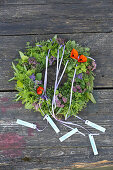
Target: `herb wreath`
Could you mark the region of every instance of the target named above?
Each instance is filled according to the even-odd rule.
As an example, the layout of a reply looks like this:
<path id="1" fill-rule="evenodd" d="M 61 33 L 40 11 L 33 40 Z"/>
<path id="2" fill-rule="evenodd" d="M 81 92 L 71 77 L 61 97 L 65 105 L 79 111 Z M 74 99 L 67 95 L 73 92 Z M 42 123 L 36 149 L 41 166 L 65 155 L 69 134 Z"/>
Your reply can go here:
<path id="1" fill-rule="evenodd" d="M 12 63 L 12 67 L 14 70 L 14 76 L 11 80 L 17 80 L 16 86 L 16 90 L 19 92 L 16 96 L 16 101 L 22 100 L 22 104 L 25 104 L 25 109 L 33 109 L 40 112 L 44 117 L 44 113 L 51 114 L 52 108 L 52 102 L 55 91 L 55 107 L 54 112 L 56 116 L 66 116 L 68 110 L 68 116 L 75 115 L 85 107 L 88 101 L 91 100 L 94 104 L 96 102 L 92 94 L 93 86 L 94 75 L 93 71 L 96 69 L 96 65 L 95 60 L 89 57 L 90 53 L 90 49 L 86 47 L 81 46 L 74 41 L 70 40 L 66 42 L 56 36 L 51 39 L 46 41 L 36 42 L 35 46 L 31 46 L 29 42 L 27 42 L 27 48 L 25 54 L 19 51 L 20 59 L 16 59 L 17 63 L 16 64 Z M 66 79 L 63 84 L 59 83 L 61 85 L 54 91 L 54 85 L 48 86 L 48 80 L 47 83 L 46 94 L 44 90 L 43 75 L 43 70 L 45 70 L 47 62 L 46 57 L 48 54 L 48 69 L 53 67 L 57 65 L 58 53 L 59 51 L 59 63 L 62 59 L 62 63 L 63 69 L 67 65 L 64 76 Z M 72 99 L 70 105 L 70 98 L 71 88 L 72 90 Z M 75 69 L 76 71 L 75 77 L 73 77 Z M 52 77 L 49 74 L 48 77 Z M 74 81 L 72 86 L 72 80 Z M 68 59 L 68 64 L 67 62 Z"/>

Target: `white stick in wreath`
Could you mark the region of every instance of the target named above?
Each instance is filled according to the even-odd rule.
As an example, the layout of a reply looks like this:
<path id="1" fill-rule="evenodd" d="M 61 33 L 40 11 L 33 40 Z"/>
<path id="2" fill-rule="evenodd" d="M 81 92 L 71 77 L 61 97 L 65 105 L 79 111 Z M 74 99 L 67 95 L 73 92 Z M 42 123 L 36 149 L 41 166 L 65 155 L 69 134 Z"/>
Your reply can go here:
<path id="1" fill-rule="evenodd" d="M 56 77 L 55 83 L 54 92 L 52 104 L 52 109 L 53 107 L 53 103 L 55 106 L 55 95 L 57 88 L 56 89 L 57 85 L 58 77 L 60 70 L 63 59 L 65 48 L 65 44 L 64 46 L 62 56 L 60 61 L 60 65 L 59 62 L 59 50 L 58 48 L 57 59 L 57 64 Z"/>
<path id="2" fill-rule="evenodd" d="M 70 102 L 68 111 L 65 117 L 65 121 L 67 118 L 68 114 L 70 110 L 72 99 L 73 86 L 75 78 L 76 72 L 76 67 L 75 69 L 72 82 L 71 89 L 70 98 Z M 77 65 L 76 64 L 76 66 L 77 66 Z"/>
<path id="3" fill-rule="evenodd" d="M 44 84 L 44 93 L 46 93 L 47 81 L 47 71 L 48 65 L 48 61 L 50 50 L 49 48 L 48 55 L 46 57 L 46 67 L 45 71 Z"/>

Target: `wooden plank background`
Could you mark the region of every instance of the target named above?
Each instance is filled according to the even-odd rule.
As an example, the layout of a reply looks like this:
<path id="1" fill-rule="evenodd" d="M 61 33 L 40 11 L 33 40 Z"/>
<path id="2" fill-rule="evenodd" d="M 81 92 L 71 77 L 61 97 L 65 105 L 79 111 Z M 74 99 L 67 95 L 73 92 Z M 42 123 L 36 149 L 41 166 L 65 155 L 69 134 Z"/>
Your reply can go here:
<path id="1" fill-rule="evenodd" d="M 7 170 L 13 169 L 17 170 L 40 169 L 71 169 L 76 167 L 78 168 L 97 167 L 113 165 L 113 133 L 112 135 L 113 128 L 112 124 L 113 118 L 112 109 L 113 111 L 113 31 L 113 0 L 96 0 L 92 1 L 88 0 L 83 0 L 79 1 L 75 0 L 54 0 L 1 0 L 0 3 L 0 76 L 0 155 L 1 153 L 0 161 L 0 170 L 8 169 Z M 18 118 L 29 122 L 36 123 L 38 127 L 42 128 L 46 125 L 40 114 L 41 113 L 25 110 L 21 102 L 14 102 L 15 94 L 15 82 L 7 82 L 13 75 L 11 67 L 11 62 L 20 55 L 17 54 L 19 50 L 25 51 L 26 42 L 30 41 L 32 45 L 36 40 L 45 40 L 54 36 L 56 33 L 61 38 L 76 40 L 80 45 L 91 47 L 91 56 L 96 59 L 97 66 L 94 90 L 94 96 L 97 102 L 95 105 L 90 102 L 88 103 L 88 107 L 81 112 L 80 116 L 85 119 L 88 119 L 96 123 L 101 125 L 107 129 L 105 134 L 100 133 L 100 135 L 95 137 L 96 142 L 99 153 L 99 156 L 94 156 L 87 136 L 83 137 L 79 135 L 75 135 L 62 143 L 59 142 L 58 138 L 67 132 L 68 129 L 63 127 L 57 122 L 56 123 L 61 130 L 60 136 L 55 134 L 49 125 L 44 132 L 40 133 L 36 131 L 16 124 L 16 119 Z M 73 122 L 77 122 L 78 124 L 83 125 L 82 122 L 72 117 L 68 119 Z M 91 128 L 88 129 L 95 133 L 98 132 Z"/>

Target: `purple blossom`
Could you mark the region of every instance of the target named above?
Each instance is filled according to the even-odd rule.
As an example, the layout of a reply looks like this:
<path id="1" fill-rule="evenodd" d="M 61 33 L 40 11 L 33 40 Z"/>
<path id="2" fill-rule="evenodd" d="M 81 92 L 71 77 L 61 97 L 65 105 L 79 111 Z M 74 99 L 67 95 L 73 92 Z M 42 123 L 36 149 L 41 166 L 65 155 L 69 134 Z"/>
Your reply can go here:
<path id="1" fill-rule="evenodd" d="M 85 92 L 87 89 L 86 88 L 82 91 Z"/>
<path id="2" fill-rule="evenodd" d="M 89 76 L 90 73 L 87 69 L 86 74 L 88 74 Z"/>
<path id="3" fill-rule="evenodd" d="M 34 81 L 35 81 L 35 77 L 34 72 L 29 78 L 33 80 Z"/>
<path id="4" fill-rule="evenodd" d="M 53 47 L 54 42 L 50 37 L 51 44 Z"/>
<path id="5" fill-rule="evenodd" d="M 89 65 L 87 68 L 89 69 L 87 70 L 91 70 L 92 68 L 93 67 Z"/>
<path id="6" fill-rule="evenodd" d="M 60 93 L 58 95 L 60 99 L 62 96 L 62 94 Z"/>
<path id="7" fill-rule="evenodd" d="M 96 68 L 96 64 L 95 61 L 92 61 L 92 66 L 93 66 L 92 70 L 93 72 Z"/>
<path id="8" fill-rule="evenodd" d="M 81 73 L 77 74 L 79 75 L 75 75 L 75 78 L 77 78 L 77 77 L 82 80 L 82 78 L 83 74 Z"/>
<path id="9" fill-rule="evenodd" d="M 57 105 L 61 105 L 61 101 L 59 100 L 57 100 L 56 103 Z"/>
<path id="10" fill-rule="evenodd" d="M 34 57 L 30 57 L 28 60 L 30 65 L 36 66 L 37 62 L 35 58 Z"/>
<path id="11" fill-rule="evenodd" d="M 64 106 L 64 105 L 59 103 L 58 102 L 57 107 L 63 108 Z"/>
<path id="12" fill-rule="evenodd" d="M 55 95 L 55 101 L 58 101 L 59 100 L 57 95 Z"/>
<path id="13" fill-rule="evenodd" d="M 33 105 L 35 108 L 37 112 L 40 106 L 41 106 L 41 103 L 39 107 L 39 104 L 37 103 L 33 103 Z"/>
<path id="14" fill-rule="evenodd" d="M 34 87 L 35 91 L 37 88 L 36 84 Z"/>
<path id="15" fill-rule="evenodd" d="M 77 75 L 79 79 L 82 79 L 83 74 L 81 73 Z"/>
<path id="16" fill-rule="evenodd" d="M 76 85 L 76 87 L 79 91 L 81 89 L 80 85 Z"/>
<path id="17" fill-rule="evenodd" d="M 77 92 L 82 93 L 82 89 L 81 89 Z"/>
<path id="18" fill-rule="evenodd" d="M 55 97 L 55 99 L 57 107 L 60 107 L 61 103 L 60 99 L 59 101 L 57 94 Z"/>
<path id="19" fill-rule="evenodd" d="M 37 45 L 35 46 L 42 47 L 42 45 L 41 45 Z"/>
<path id="20" fill-rule="evenodd" d="M 58 104 L 57 103 L 57 107 L 60 107 L 62 105 Z"/>
<path id="21" fill-rule="evenodd" d="M 67 103 L 67 98 L 63 97 L 62 98 L 63 102 L 66 103 Z"/>
<path id="22" fill-rule="evenodd" d="M 52 65 L 53 62 L 50 58 L 49 60 L 49 64 Z"/>
<path id="23" fill-rule="evenodd" d="M 77 90 L 75 86 L 73 88 L 73 92 L 77 92 Z"/>
<path id="24" fill-rule="evenodd" d="M 35 80 L 35 82 L 34 80 L 35 84 L 34 88 L 36 91 L 37 86 L 43 83 L 42 82 L 42 81 Z"/>
<path id="25" fill-rule="evenodd" d="M 61 102 L 58 97 L 59 95 L 57 95 L 56 97 L 55 95 L 56 106 L 62 108 L 64 107 L 63 103 L 62 105 Z M 64 101 L 65 104 L 67 101 L 67 99 L 63 97 L 62 97 L 63 96 L 59 93 L 61 96 L 63 101 Z"/>
<path id="26" fill-rule="evenodd" d="M 64 45 L 65 41 L 64 39 L 58 38 L 56 40 L 58 44 L 63 45 Z"/>
<path id="27" fill-rule="evenodd" d="M 62 104 L 59 106 L 62 108 L 65 106 Z"/>
<path id="28" fill-rule="evenodd" d="M 43 84 L 42 83 L 42 81 L 35 80 L 35 85 Z"/>
<path id="29" fill-rule="evenodd" d="M 45 100 L 49 99 L 48 98 L 48 96 L 43 94 L 42 96 L 41 94 L 41 98 Z"/>
<path id="30" fill-rule="evenodd" d="M 52 56 L 51 57 L 49 60 L 49 63 L 51 66 L 56 59 L 56 57 Z"/>
<path id="31" fill-rule="evenodd" d="M 36 112 L 39 108 L 39 104 L 36 104 L 35 106 Z"/>

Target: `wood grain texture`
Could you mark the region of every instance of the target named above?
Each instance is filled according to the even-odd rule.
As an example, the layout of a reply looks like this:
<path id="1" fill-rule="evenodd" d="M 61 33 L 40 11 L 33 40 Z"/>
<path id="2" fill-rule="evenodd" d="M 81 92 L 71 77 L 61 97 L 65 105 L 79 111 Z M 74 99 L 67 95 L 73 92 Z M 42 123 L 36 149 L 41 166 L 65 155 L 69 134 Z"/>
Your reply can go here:
<path id="1" fill-rule="evenodd" d="M 1 5 L 0 8 L 0 35 L 14 35 L 33 34 L 40 34 L 61 33 L 66 33 L 87 32 L 112 32 L 113 24 L 112 19 L 113 21 L 113 2 L 111 1 L 104 1 L 104 3 L 101 3 L 97 1 L 87 1 L 87 3 L 83 3 L 71 4 L 66 4 L 52 3 L 44 5 L 9 5 L 11 6 L 5 5 Z"/>
<path id="2" fill-rule="evenodd" d="M 23 0 L 0 0 L 0 77 L 0 152 L 0 170 L 26 170 L 59 169 L 86 168 L 93 168 L 98 167 L 113 166 L 113 134 L 112 136 L 113 128 L 113 116 L 112 112 L 113 108 L 113 54 L 113 0 L 96 0 L 92 1 L 88 0 L 80 0 L 82 1 L 74 0 Z M 96 59 L 97 65 L 95 83 L 95 89 L 99 88 L 104 90 L 94 90 L 94 96 L 97 102 L 97 104 L 88 103 L 88 107 L 81 112 L 80 116 L 85 119 L 88 119 L 106 128 L 107 130 L 105 134 L 101 133 L 99 136 L 95 136 L 95 139 L 99 153 L 99 156 L 94 156 L 91 147 L 87 134 L 85 137 L 76 134 L 61 144 L 58 138 L 59 138 L 69 130 L 56 122 L 57 126 L 62 130 L 58 136 L 49 125 L 44 131 L 40 133 L 34 130 L 16 124 L 16 119 L 21 119 L 32 123 L 36 123 L 37 127 L 41 129 L 45 127 L 46 123 L 38 112 L 29 111 L 24 109 L 24 105 L 19 102 L 13 102 L 16 92 L 10 92 L 13 91 L 15 86 L 15 82 L 8 82 L 8 79 L 13 76 L 13 72 L 11 68 L 11 62 L 19 56 L 18 53 L 19 50 L 24 51 L 26 42 L 30 41 L 32 45 L 37 40 L 45 40 L 54 36 L 57 33 L 61 38 L 76 40 L 80 45 L 91 47 L 91 56 Z M 81 121 L 72 117 L 68 120 L 83 125 Z M 97 131 L 85 125 L 88 130 L 94 133 L 98 132 Z M 85 133 L 87 133 L 82 129 L 78 129 Z"/>
<path id="3" fill-rule="evenodd" d="M 38 132 L 20 125 L 16 124 L 16 119 L 18 118 L 32 123 L 36 123 L 39 128 L 45 127 L 46 123 L 41 117 L 40 113 L 31 111 L 25 110 L 23 105 L 19 102 L 15 103 L 13 100 L 15 95 L 15 93 L 8 92 L 0 93 L 0 112 L 1 110 L 0 119 L 0 149 L 1 155 L 0 159 L 1 165 L 0 163 L 0 168 L 7 167 L 14 169 L 34 169 L 32 168 L 43 169 L 62 168 L 64 169 L 68 167 L 78 167 L 74 165 L 82 163 L 87 163 L 101 161 L 103 160 L 112 161 L 107 164 L 113 164 L 113 139 L 112 134 L 113 128 L 112 124 L 113 118 L 112 112 L 113 108 L 113 90 L 95 90 L 94 95 L 97 101 L 97 104 L 88 103 L 88 107 L 81 112 L 79 116 L 83 117 L 82 118 L 90 120 L 100 125 L 101 125 L 107 129 L 105 134 L 100 132 L 100 135 L 95 137 L 96 144 L 99 152 L 99 156 L 94 156 L 87 135 L 84 137 L 80 135 L 74 135 L 70 138 L 68 138 L 65 142 L 61 143 L 58 138 L 64 134 L 69 130 L 64 127 L 57 122 L 56 123 L 61 130 L 60 134 L 57 135 L 49 125 L 42 133 Z M 68 120 L 74 122 L 83 125 L 83 123 L 77 119 L 72 117 Z M 97 131 L 85 125 L 85 127 L 93 133 L 97 133 Z M 78 129 L 85 133 L 87 133 L 81 129 Z M 102 165 L 97 163 L 98 167 Z"/>
<path id="4" fill-rule="evenodd" d="M 41 4 L 49 4 L 54 3 L 54 4 L 58 3 L 59 4 L 81 4 L 82 3 L 83 4 L 90 3 L 90 0 L 85 0 L 87 1 L 81 0 L 82 1 L 74 0 L 54 0 L 56 1 L 52 0 L 37 0 L 39 1 L 35 0 L 1 0 L 0 3 L 2 5 L 19 5 L 30 4 L 28 5 L 34 4 L 32 5 Z M 101 1 L 95 0 L 95 3 L 102 4 L 103 4 L 107 1 L 105 0 L 99 0 Z M 112 2 L 112 0 L 108 0 L 107 2 Z"/>
<path id="5" fill-rule="evenodd" d="M 86 168 L 90 169 L 91 168 L 96 168 L 96 170 L 112 170 L 113 169 L 113 165 L 112 164 L 111 165 L 112 161 L 102 160 L 104 161 L 100 161 L 92 163 L 76 163 L 71 167 L 81 168 L 85 168 L 86 170 Z M 82 170 L 84 169 L 79 169 Z"/>
<path id="6" fill-rule="evenodd" d="M 87 46 L 91 48 L 91 56 L 96 59 L 97 67 L 96 72 L 95 83 L 95 87 L 113 87 L 113 69 L 112 65 L 113 61 L 113 35 L 112 33 L 106 34 L 108 33 L 96 33 L 98 34 L 93 33 L 93 34 L 88 33 L 86 34 L 80 33 L 78 34 L 70 34 L 58 35 L 61 37 L 66 39 L 67 40 L 72 39 L 70 40 L 75 40 L 80 44 L 84 46 Z M 15 86 L 15 81 L 9 82 L 7 80 L 13 77 L 13 70 L 11 69 L 11 65 L 12 61 L 18 57 L 18 51 L 20 50 L 24 51 L 25 50 L 26 42 L 30 41 L 33 45 L 35 41 L 46 40 L 49 38 L 53 37 L 52 33 L 51 35 L 31 36 L 6 36 L 0 37 L 0 45 L 1 43 L 0 50 L 0 82 L 1 80 L 0 86 L 0 90 L 13 90 Z"/>
<path id="7" fill-rule="evenodd" d="M 0 5 L 26 5 L 24 4 L 31 5 L 37 5 L 42 4 L 44 4 L 42 5 L 47 4 L 47 0 L 1 0 L 0 3 Z"/>

